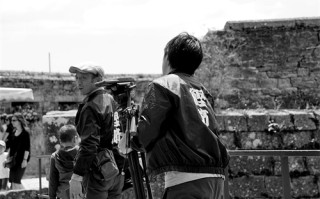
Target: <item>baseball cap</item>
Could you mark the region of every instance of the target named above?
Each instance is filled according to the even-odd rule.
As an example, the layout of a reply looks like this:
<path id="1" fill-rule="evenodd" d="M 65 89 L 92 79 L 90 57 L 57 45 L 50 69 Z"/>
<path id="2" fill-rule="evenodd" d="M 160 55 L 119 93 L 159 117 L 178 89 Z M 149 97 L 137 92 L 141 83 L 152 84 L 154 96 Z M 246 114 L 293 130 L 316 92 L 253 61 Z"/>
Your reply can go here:
<path id="1" fill-rule="evenodd" d="M 78 73 L 76 72 L 85 73 L 90 73 L 96 75 L 100 75 L 98 76 L 104 77 L 104 72 L 103 68 L 99 65 L 94 63 L 82 63 L 84 64 L 80 64 L 77 66 L 70 66 L 69 71 L 71 73 Z"/>
<path id="2" fill-rule="evenodd" d="M 6 147 L 6 143 L 2 140 L 0 140 L 0 146 L 2 146 Z"/>

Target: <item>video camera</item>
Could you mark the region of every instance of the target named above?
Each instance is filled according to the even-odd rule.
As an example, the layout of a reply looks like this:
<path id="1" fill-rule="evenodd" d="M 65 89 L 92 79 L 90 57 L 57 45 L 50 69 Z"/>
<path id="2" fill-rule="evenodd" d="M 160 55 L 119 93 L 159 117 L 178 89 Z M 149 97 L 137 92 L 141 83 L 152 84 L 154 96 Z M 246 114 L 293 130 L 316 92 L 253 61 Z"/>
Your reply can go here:
<path id="1" fill-rule="evenodd" d="M 129 102 L 130 98 L 133 98 L 134 96 L 134 90 L 133 90 L 136 86 L 135 81 L 134 79 L 129 77 L 130 78 L 121 78 L 109 80 L 105 80 L 96 83 L 96 86 L 101 87 L 101 86 L 105 88 L 114 98 L 121 108 L 124 109 L 130 106 L 131 104 L 131 102 Z"/>

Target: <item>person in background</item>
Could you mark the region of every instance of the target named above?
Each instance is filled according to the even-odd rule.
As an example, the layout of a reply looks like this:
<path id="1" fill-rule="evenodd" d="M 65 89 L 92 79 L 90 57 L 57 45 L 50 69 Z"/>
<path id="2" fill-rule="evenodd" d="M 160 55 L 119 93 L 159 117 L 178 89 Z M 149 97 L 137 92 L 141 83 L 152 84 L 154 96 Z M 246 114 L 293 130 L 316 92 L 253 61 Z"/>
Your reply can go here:
<path id="1" fill-rule="evenodd" d="M 73 172 L 74 164 L 74 160 L 79 148 L 78 144 L 80 143 L 80 138 L 78 134 L 74 125 L 65 125 L 60 128 L 58 133 L 61 147 L 60 149 L 52 154 L 50 160 L 49 184 L 49 199 L 57 199 L 55 198 L 63 199 L 69 199 L 69 182 L 71 178 Z"/>
<path id="2" fill-rule="evenodd" d="M 9 150 L 9 155 L 7 156 L 14 158 L 15 160 L 15 165 L 11 168 L 10 169 L 9 177 L 9 181 L 11 184 L 11 189 L 24 189 L 24 187 L 21 182 L 21 180 L 23 176 L 27 166 L 30 159 L 30 137 L 29 133 L 27 129 L 26 122 L 22 114 L 20 113 L 15 113 L 12 117 L 11 121 L 14 128 L 14 133 L 11 142 Z"/>
<path id="3" fill-rule="evenodd" d="M 5 152 L 6 147 L 6 143 L 2 140 L 0 140 L 0 191 L 4 191 L 8 189 L 8 184 L 9 172 L 9 168 L 5 168 L 4 165 L 5 162 L 8 154 L 9 153 Z"/>
<path id="4" fill-rule="evenodd" d="M 3 140 L 7 127 L 6 122 L 5 124 L 6 114 L 1 114 L 0 119 L 0 140 Z"/>
<path id="5" fill-rule="evenodd" d="M 85 196 L 87 199 L 114 198 L 120 198 L 123 184 L 123 176 L 120 174 L 108 180 L 97 179 L 95 174 L 99 172 L 97 166 L 98 152 L 105 148 L 112 150 L 113 146 L 112 146 L 114 119 L 115 102 L 112 96 L 102 87 L 97 87 L 95 83 L 100 82 L 104 76 L 104 71 L 101 66 L 91 63 L 86 63 L 79 66 L 71 66 L 68 72 L 76 74 L 76 82 L 81 94 L 85 96 L 83 103 L 79 105 L 75 121 L 78 132 L 81 138 L 81 142 L 79 145 L 79 151 L 77 155 L 73 172 L 70 182 L 70 199 L 79 199 Z"/>
<path id="6" fill-rule="evenodd" d="M 194 199 L 198 198 L 207 199 L 219 199 L 223 198 L 224 182 L 224 170 L 228 164 L 230 157 L 225 147 L 220 141 L 218 136 L 219 130 L 214 111 L 210 102 L 213 98 L 206 89 L 193 75 L 202 61 L 203 55 L 201 44 L 197 38 L 187 33 L 181 33 L 168 42 L 164 50 L 163 64 L 162 67 L 163 76 L 152 81 L 147 88 L 143 102 L 137 130 L 137 136 L 132 139 L 132 147 L 141 148 L 146 151 L 147 158 L 147 169 L 151 175 L 155 175 L 164 173 L 165 177 L 165 193 L 163 198 L 168 199 Z M 130 150 L 125 147 L 126 137 L 125 135 L 119 145 L 121 153 L 125 153 Z"/>
<path id="7" fill-rule="evenodd" d="M 12 114 L 8 114 L 6 117 L 5 121 L 6 125 L 6 131 L 4 135 L 3 139 L 6 143 L 6 151 L 8 151 L 11 145 L 12 140 L 14 136 L 14 128 L 11 121 L 12 118 Z"/>

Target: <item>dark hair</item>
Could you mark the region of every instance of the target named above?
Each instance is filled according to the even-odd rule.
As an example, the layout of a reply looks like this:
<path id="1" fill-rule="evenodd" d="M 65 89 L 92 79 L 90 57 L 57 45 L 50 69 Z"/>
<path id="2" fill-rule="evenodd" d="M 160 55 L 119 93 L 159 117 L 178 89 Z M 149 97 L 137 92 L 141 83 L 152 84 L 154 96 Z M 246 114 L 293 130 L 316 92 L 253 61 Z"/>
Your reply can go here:
<path id="1" fill-rule="evenodd" d="M 168 42 L 165 48 L 165 56 L 166 54 L 171 68 L 176 72 L 183 72 L 192 75 L 202 62 L 203 54 L 201 44 L 199 40 L 195 37 L 185 32 L 183 32 L 178 35 L 172 39 Z"/>
<path id="2" fill-rule="evenodd" d="M 8 114 L 4 113 L 0 116 L 1 120 L 6 120 L 7 119 L 7 115 Z"/>
<path id="3" fill-rule="evenodd" d="M 60 142 L 64 143 L 68 142 L 72 142 L 73 138 L 78 135 L 76 128 L 74 125 L 69 124 L 67 125 L 62 126 L 59 130 L 59 136 Z"/>
<path id="4" fill-rule="evenodd" d="M 12 118 L 14 117 L 18 118 L 17 119 L 20 123 L 23 130 L 28 131 L 27 123 L 24 117 L 21 113 L 17 112 L 16 113 L 15 112 L 11 118 L 11 122 L 12 122 Z"/>

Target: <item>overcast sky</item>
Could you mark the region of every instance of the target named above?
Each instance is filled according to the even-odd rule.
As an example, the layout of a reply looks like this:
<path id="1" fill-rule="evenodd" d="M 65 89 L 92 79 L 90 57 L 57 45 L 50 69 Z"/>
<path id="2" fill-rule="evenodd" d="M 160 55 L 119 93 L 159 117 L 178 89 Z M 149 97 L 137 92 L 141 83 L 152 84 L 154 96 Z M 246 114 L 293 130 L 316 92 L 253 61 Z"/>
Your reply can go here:
<path id="1" fill-rule="evenodd" d="M 161 73 L 163 50 L 168 41 L 182 31 L 186 31 L 199 37 L 203 36 L 208 30 L 222 30 L 227 21 L 299 18 L 304 17 L 320 17 L 320 0 L 0 0 L 0 70 L 21 70 L 28 71 L 49 72 L 49 62 L 51 66 L 51 72 L 68 73 L 68 66 L 90 61 L 101 64 L 107 73 L 114 74 L 157 74 Z"/>

